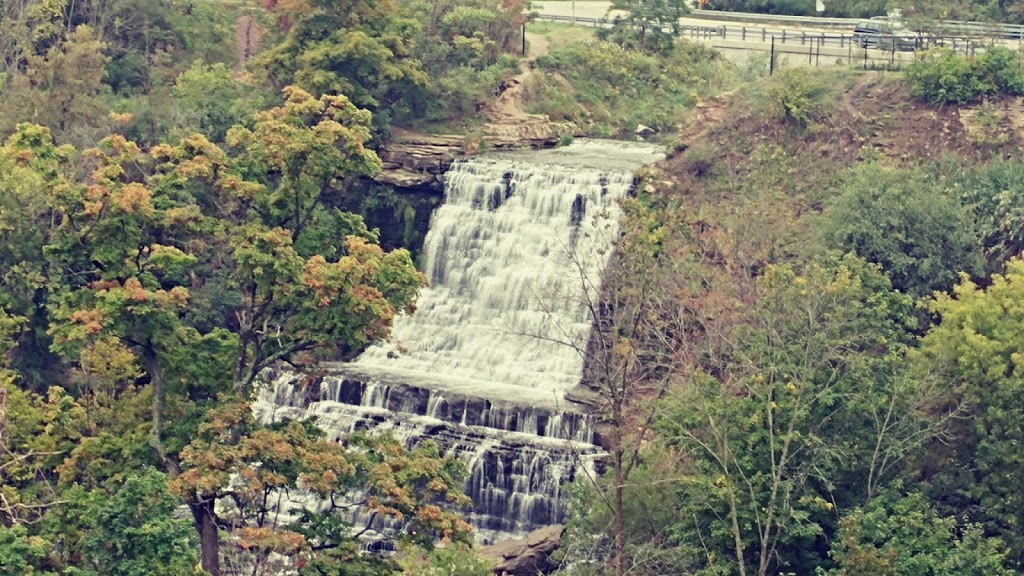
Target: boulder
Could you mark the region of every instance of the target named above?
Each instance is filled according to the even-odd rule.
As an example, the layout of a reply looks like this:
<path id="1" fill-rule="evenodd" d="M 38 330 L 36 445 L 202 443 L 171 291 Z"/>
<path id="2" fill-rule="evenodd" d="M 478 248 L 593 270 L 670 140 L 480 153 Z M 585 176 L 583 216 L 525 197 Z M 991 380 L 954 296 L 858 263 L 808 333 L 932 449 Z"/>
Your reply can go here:
<path id="1" fill-rule="evenodd" d="M 650 135 L 656 132 L 653 128 L 646 126 L 642 124 L 638 124 L 634 134 L 641 136 Z"/>
<path id="2" fill-rule="evenodd" d="M 550 560 L 551 554 L 559 547 L 563 529 L 563 525 L 552 525 L 532 532 L 522 539 L 505 541 L 481 548 L 480 553 L 483 557 L 494 560 L 496 564 L 493 569 L 494 574 L 498 576 L 535 576 L 552 572 L 558 566 Z"/>
<path id="3" fill-rule="evenodd" d="M 382 170 L 372 177 L 375 181 L 402 188 L 430 188 L 437 181 L 435 175 L 428 172 L 421 172 L 402 168 Z"/>

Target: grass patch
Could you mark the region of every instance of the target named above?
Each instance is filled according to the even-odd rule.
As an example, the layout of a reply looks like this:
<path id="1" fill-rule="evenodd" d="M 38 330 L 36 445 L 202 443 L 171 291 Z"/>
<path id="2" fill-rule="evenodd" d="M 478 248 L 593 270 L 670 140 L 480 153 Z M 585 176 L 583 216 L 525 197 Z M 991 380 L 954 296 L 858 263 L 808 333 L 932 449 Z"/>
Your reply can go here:
<path id="1" fill-rule="evenodd" d="M 531 21 L 527 26 L 527 32 L 544 36 L 548 39 L 550 48 L 561 48 L 571 44 L 595 40 L 596 36 L 595 29 L 581 26 L 573 26 L 569 24 L 541 21 Z"/>
<path id="2" fill-rule="evenodd" d="M 592 40 L 551 47 L 547 56 L 536 59 L 536 72 L 527 84 L 529 96 L 528 106 L 531 112 L 547 114 L 554 119 L 574 122 L 592 135 L 611 136 L 630 132 L 640 123 L 662 132 L 673 132 L 686 111 L 702 100 L 715 95 L 731 87 L 739 77 L 735 67 L 719 53 L 697 44 L 681 42 L 670 52 L 656 55 L 624 49 L 613 43 Z"/>

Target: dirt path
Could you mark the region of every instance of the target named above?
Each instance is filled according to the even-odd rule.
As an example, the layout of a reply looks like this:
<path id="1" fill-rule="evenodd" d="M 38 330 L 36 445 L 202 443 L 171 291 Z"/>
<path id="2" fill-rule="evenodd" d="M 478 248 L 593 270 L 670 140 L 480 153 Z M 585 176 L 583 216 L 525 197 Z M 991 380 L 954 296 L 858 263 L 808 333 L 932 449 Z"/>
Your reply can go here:
<path id="1" fill-rule="evenodd" d="M 492 123 L 501 124 L 513 124 L 523 122 L 534 122 L 547 119 L 536 115 L 528 114 L 523 107 L 526 96 L 524 84 L 533 73 L 534 64 L 537 58 L 547 55 L 551 41 L 546 35 L 528 32 L 526 36 L 528 51 L 526 57 L 520 60 L 521 70 L 519 74 L 503 83 L 502 89 L 498 97 L 488 108 L 488 115 Z"/>
<path id="2" fill-rule="evenodd" d="M 550 41 L 547 35 L 530 32 L 526 32 L 526 37 L 528 48 L 528 53 L 526 59 L 527 62 L 534 62 L 537 58 L 548 55 Z"/>

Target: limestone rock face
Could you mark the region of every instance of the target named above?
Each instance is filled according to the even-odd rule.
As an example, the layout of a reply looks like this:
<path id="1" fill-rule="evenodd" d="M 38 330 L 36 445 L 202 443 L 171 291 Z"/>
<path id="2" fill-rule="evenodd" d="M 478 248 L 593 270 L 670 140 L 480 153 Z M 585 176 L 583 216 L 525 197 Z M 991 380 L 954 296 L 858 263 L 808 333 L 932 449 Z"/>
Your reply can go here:
<path id="1" fill-rule="evenodd" d="M 401 135 L 382 147 L 378 152 L 383 164 L 382 170 L 374 176 L 374 180 L 402 188 L 420 188 L 438 192 L 444 191 L 438 176 L 446 171 L 457 155 L 461 154 L 463 147 L 463 139 L 457 136 Z"/>
<path id="2" fill-rule="evenodd" d="M 570 123 L 550 121 L 546 116 L 529 115 L 519 119 L 515 122 L 503 122 L 487 123 L 483 127 L 486 142 L 495 149 L 538 148 L 554 146 L 562 136 L 575 134 L 576 126 Z"/>
<path id="3" fill-rule="evenodd" d="M 443 176 L 457 156 L 471 153 L 476 149 L 509 150 L 552 147 L 565 135 L 572 135 L 576 130 L 575 124 L 550 121 L 546 116 L 522 114 L 517 116 L 493 116 L 493 121 L 483 125 L 481 139 L 471 144 L 469 137 L 457 135 L 423 135 L 399 131 L 392 140 L 380 148 L 377 152 L 382 161 L 382 170 L 372 177 L 376 181 L 403 188 L 418 189 L 436 193 L 443 193 Z"/>
<path id="4" fill-rule="evenodd" d="M 484 547 L 479 551 L 484 557 L 494 559 L 497 563 L 493 569 L 495 576 L 535 576 L 539 574 L 548 574 L 557 567 L 550 559 L 551 554 L 559 547 L 563 529 L 563 525 L 553 525 L 530 532 L 525 538 L 501 542 L 491 546 Z"/>

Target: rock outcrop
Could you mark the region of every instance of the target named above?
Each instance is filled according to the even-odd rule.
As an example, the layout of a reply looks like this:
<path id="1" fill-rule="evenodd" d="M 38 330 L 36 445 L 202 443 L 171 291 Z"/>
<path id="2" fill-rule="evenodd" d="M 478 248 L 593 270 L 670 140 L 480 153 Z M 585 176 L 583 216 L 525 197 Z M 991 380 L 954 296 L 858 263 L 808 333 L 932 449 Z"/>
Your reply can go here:
<path id="1" fill-rule="evenodd" d="M 383 163 L 383 169 L 374 176 L 374 180 L 402 188 L 419 188 L 439 193 L 443 191 L 443 180 L 441 176 L 448 168 L 457 156 L 463 154 L 465 138 L 452 135 L 419 135 L 399 132 L 392 141 L 381 147 L 378 153 Z"/>
<path id="2" fill-rule="evenodd" d="M 480 150 L 509 150 L 553 147 L 566 135 L 575 135 L 577 128 L 573 123 L 551 121 L 547 116 L 527 113 L 522 109 L 523 87 L 519 79 L 510 79 L 503 85 L 501 95 L 485 110 L 489 121 L 482 125 L 479 136 L 441 135 L 425 135 L 396 130 L 391 140 L 377 151 L 383 162 L 383 168 L 373 180 L 402 188 L 421 189 L 438 193 L 443 192 L 443 175 L 457 156 L 474 153 Z"/>
<path id="3" fill-rule="evenodd" d="M 530 532 L 525 538 L 507 541 L 481 548 L 480 552 L 482 556 L 496 561 L 493 571 L 496 576 L 535 576 L 539 574 L 547 574 L 553 571 L 557 566 L 550 558 L 551 554 L 559 547 L 563 530 L 563 525 L 553 525 Z"/>

